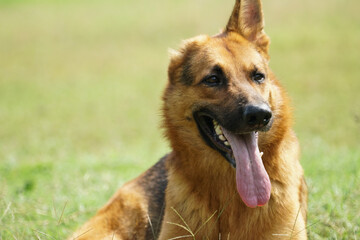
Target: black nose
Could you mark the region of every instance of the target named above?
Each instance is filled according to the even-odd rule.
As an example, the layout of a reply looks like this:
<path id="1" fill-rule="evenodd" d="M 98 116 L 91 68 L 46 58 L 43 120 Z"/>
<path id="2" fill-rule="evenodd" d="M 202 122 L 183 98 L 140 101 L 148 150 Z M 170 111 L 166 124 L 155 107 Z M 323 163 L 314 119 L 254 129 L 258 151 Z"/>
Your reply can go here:
<path id="1" fill-rule="evenodd" d="M 267 125 L 270 121 L 272 114 L 271 110 L 267 104 L 264 104 L 260 105 L 249 105 L 245 107 L 243 116 L 246 123 L 248 127 L 263 127 Z"/>

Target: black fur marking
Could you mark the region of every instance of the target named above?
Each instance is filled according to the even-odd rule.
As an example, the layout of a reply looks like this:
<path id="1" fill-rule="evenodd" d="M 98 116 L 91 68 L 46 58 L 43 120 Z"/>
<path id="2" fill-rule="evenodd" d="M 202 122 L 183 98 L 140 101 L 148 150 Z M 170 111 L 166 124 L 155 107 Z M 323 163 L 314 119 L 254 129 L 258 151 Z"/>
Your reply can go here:
<path id="1" fill-rule="evenodd" d="M 191 61 L 195 54 L 197 49 L 195 46 L 190 46 L 187 50 L 184 56 L 183 66 L 182 68 L 181 77 L 180 81 L 185 85 L 189 86 L 193 83 L 195 78 L 194 75 L 192 67 L 192 61 Z"/>
<path id="2" fill-rule="evenodd" d="M 189 86 L 193 83 L 193 75 L 191 71 L 191 64 L 188 63 L 188 61 L 185 61 L 185 63 L 183 67 L 181 79 L 181 82 L 186 85 Z"/>
<path id="3" fill-rule="evenodd" d="M 165 193 L 168 181 L 167 178 L 167 170 L 165 166 L 165 162 L 167 157 L 167 155 L 162 158 L 151 168 L 147 171 L 145 176 L 141 179 L 140 184 L 146 193 L 147 198 L 148 202 L 148 212 L 151 223 L 148 224 L 146 228 L 146 240 L 154 240 L 158 238 L 161 228 L 162 221 L 163 221 L 165 205 Z"/>

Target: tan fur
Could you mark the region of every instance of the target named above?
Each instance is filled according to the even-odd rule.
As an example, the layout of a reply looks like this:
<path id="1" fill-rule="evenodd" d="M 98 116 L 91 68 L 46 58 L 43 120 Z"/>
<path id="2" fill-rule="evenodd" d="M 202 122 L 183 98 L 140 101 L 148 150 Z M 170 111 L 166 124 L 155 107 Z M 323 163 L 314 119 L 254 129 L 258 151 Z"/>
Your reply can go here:
<path id="1" fill-rule="evenodd" d="M 163 96 L 164 129 L 173 151 L 141 176 L 123 186 L 105 206 L 93 218 L 74 234 L 72 238 L 82 235 L 78 239 L 229 239 L 306 239 L 307 188 L 304 180 L 302 167 L 299 162 L 299 148 L 297 139 L 292 129 L 292 115 L 287 96 L 268 66 L 268 50 L 269 40 L 263 30 L 263 19 L 260 0 L 243 0 L 236 3 L 225 31 L 215 37 L 201 36 L 186 41 L 178 52 L 173 52 L 168 71 L 169 81 Z M 271 180 L 271 197 L 268 203 L 262 207 L 250 208 L 243 203 L 236 189 L 235 170 L 218 151 L 211 148 L 206 144 L 200 134 L 194 119 L 194 112 L 204 107 L 211 107 L 220 118 L 237 107 L 239 96 L 249 102 L 266 101 L 272 110 L 274 121 L 270 130 L 266 132 L 259 132 L 259 150 L 265 153 L 262 158 L 267 172 Z M 207 87 L 202 84 L 202 80 L 210 73 L 214 66 L 221 67 L 228 79 L 228 87 L 221 90 Z M 266 81 L 261 85 L 250 80 L 249 76 L 254 67 L 266 74 Z M 160 226 L 154 226 L 155 221 Z"/>

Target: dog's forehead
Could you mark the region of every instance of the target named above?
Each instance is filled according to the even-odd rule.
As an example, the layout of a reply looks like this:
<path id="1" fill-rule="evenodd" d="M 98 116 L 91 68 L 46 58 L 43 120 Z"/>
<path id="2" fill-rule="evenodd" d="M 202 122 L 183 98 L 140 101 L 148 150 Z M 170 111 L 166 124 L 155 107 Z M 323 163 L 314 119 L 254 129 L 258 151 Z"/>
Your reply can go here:
<path id="1" fill-rule="evenodd" d="M 221 38 L 218 44 L 217 58 L 218 59 L 222 58 L 222 61 L 226 61 L 227 65 L 235 63 L 237 67 L 247 68 L 251 68 L 255 65 L 261 65 L 263 59 L 261 55 L 251 43 L 246 40 L 236 40 L 224 38 Z"/>
<path id="2" fill-rule="evenodd" d="M 265 63 L 264 59 L 262 56 L 253 44 L 240 36 L 232 37 L 234 36 L 226 37 L 218 37 L 213 37 L 207 38 L 205 43 L 200 44 L 200 48 L 197 55 L 194 60 L 199 63 L 202 62 L 202 66 L 212 67 L 216 65 L 224 68 L 224 70 L 231 71 L 245 71 L 254 69 L 254 67 L 262 69 Z"/>

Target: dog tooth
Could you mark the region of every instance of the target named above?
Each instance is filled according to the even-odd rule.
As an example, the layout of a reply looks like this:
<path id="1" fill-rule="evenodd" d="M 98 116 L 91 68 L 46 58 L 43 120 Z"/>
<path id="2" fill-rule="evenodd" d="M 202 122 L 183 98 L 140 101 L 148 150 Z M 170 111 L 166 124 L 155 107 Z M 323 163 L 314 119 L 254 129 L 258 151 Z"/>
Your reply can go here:
<path id="1" fill-rule="evenodd" d="M 229 146 L 231 145 L 227 142 L 229 141 L 224 141 L 224 145 Z"/>
<path id="2" fill-rule="evenodd" d="M 260 157 L 262 157 L 264 153 L 262 152 L 260 152 Z"/>
<path id="3" fill-rule="evenodd" d="M 219 125 L 218 124 L 215 128 L 215 131 L 217 135 L 221 135 L 222 133 L 222 131 Z"/>
<path id="4" fill-rule="evenodd" d="M 222 134 L 218 136 L 220 140 L 225 141 L 227 139 L 223 136 L 225 135 L 223 135 Z"/>

